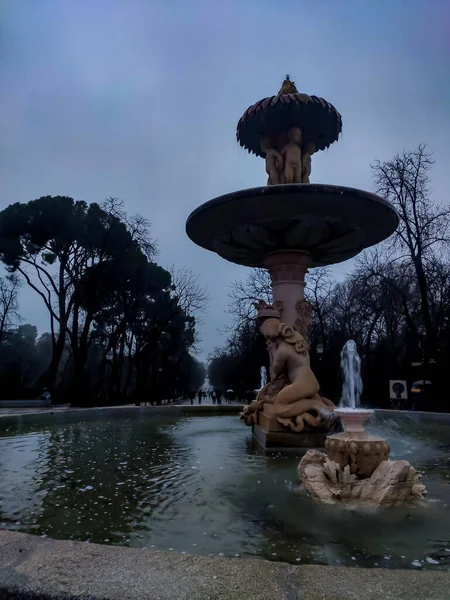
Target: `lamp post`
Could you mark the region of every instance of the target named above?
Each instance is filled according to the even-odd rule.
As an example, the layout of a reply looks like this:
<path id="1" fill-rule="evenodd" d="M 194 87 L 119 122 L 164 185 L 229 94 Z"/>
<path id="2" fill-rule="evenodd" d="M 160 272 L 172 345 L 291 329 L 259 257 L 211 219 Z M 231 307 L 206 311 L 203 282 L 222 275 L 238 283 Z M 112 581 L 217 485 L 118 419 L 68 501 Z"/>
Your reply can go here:
<path id="1" fill-rule="evenodd" d="M 320 340 L 319 342 L 316 346 L 316 352 L 318 360 L 317 370 L 318 370 L 317 374 L 320 382 L 322 381 L 321 373 L 322 369 L 322 357 L 324 350 L 324 346 L 323 344 Z"/>

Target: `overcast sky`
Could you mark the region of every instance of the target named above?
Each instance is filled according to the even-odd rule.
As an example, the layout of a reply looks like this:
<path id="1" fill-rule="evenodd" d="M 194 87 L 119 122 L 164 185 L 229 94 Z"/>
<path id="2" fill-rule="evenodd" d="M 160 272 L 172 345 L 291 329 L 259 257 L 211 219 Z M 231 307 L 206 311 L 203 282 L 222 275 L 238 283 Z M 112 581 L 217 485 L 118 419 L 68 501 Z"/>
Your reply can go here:
<path id="1" fill-rule="evenodd" d="M 446 0 L 221 0 L 159 0 L 0 0 L 0 208 L 46 195 L 66 195 L 93 203 L 112 195 L 124 199 L 128 213 L 139 212 L 150 220 L 160 248 L 159 263 L 191 267 L 208 287 L 213 298 L 202 328 L 202 358 L 224 341 L 219 331 L 228 319 L 224 312 L 230 282 L 245 276 L 246 271 L 194 245 L 185 235 L 185 219 L 199 204 L 223 193 L 263 184 L 266 178 L 263 160 L 248 155 L 235 141 L 235 126 L 248 105 L 277 92 L 285 73 L 290 73 L 300 91 L 324 97 L 343 115 L 343 137 L 336 145 L 314 157 L 312 181 L 372 189 L 369 163 L 425 141 L 434 153 L 433 188 L 436 200 L 447 200 L 450 181 L 450 2 Z M 31 291 L 21 291 L 22 317 L 45 331 L 48 327 L 47 312 Z M 338 278 L 352 268 L 350 261 L 333 269 Z"/>

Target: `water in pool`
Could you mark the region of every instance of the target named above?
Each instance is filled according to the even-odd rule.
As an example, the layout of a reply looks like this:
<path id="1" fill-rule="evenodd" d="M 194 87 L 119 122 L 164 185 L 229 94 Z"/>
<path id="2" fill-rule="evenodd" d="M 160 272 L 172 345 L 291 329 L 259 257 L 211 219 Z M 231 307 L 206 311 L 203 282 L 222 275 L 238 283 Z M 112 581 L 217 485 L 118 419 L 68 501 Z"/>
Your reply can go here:
<path id="1" fill-rule="evenodd" d="M 100 420 L 87 422 L 12 428 L 0 432 L 0 527 L 52 537 L 192 553 L 261 558 L 299 563 L 415 568 L 447 568 L 450 564 L 450 428 L 446 426 L 419 426 L 407 421 L 401 428 L 392 420 L 371 427 L 372 431 L 388 437 L 393 458 L 405 458 L 425 473 L 424 482 L 430 492 L 425 507 L 358 510 L 323 505 L 312 500 L 299 488 L 296 469 L 299 458 L 291 456 L 264 456 L 253 443 L 250 431 L 234 416 L 178 418 L 157 418 L 142 414 L 136 418 Z"/>

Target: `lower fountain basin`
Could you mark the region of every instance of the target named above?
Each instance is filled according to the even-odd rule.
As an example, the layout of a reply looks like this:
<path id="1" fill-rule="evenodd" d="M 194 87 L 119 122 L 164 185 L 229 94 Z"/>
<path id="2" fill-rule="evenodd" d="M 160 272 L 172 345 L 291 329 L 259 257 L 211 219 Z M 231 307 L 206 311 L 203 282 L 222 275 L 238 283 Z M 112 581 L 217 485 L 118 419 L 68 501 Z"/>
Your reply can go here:
<path id="1" fill-rule="evenodd" d="M 425 474 L 423 480 L 433 501 L 425 507 L 399 507 L 392 511 L 366 511 L 343 510 L 317 503 L 298 490 L 296 470 L 300 455 L 290 453 L 265 456 L 252 441 L 251 431 L 234 416 L 201 416 L 195 412 L 180 416 L 181 407 L 73 410 L 0 419 L 0 483 L 2 528 L 43 535 L 54 538 L 96 542 L 109 545 L 126 546 L 209 555 L 240 556 L 298 563 L 320 563 L 340 566 L 414 569 L 413 561 L 419 561 L 422 569 L 450 569 L 450 521 L 447 507 L 450 503 L 450 414 L 376 412 L 370 426 L 372 434 L 390 439 L 392 460 L 407 459 Z M 425 557 L 430 557 L 439 564 L 431 564 Z"/>
<path id="2" fill-rule="evenodd" d="M 268 253 L 281 250 L 301 250 L 310 253 L 313 266 L 321 266 L 341 262 L 353 257 L 366 248 L 378 243 L 391 235 L 398 226 L 398 215 L 390 203 L 376 195 L 349 187 L 319 184 L 285 184 L 266 187 L 257 187 L 228 194 L 205 203 L 192 212 L 187 221 L 186 232 L 192 241 L 204 248 L 213 251 L 231 262 L 252 267 L 264 267 L 264 258 Z"/>

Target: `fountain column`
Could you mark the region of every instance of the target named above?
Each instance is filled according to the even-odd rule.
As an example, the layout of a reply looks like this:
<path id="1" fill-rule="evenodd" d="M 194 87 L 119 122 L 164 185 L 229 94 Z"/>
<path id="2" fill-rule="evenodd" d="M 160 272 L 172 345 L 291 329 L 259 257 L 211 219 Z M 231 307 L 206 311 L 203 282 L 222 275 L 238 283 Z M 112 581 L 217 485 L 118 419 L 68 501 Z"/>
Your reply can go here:
<path id="1" fill-rule="evenodd" d="M 298 250 L 284 250 L 268 253 L 264 259 L 264 265 L 270 273 L 272 285 L 273 304 L 281 311 L 281 321 L 293 325 L 307 339 L 311 316 L 312 308 L 309 302 L 304 298 L 305 275 L 313 263 L 309 253 Z"/>

